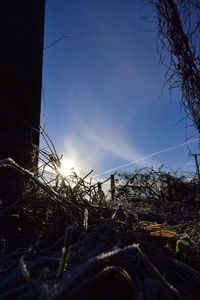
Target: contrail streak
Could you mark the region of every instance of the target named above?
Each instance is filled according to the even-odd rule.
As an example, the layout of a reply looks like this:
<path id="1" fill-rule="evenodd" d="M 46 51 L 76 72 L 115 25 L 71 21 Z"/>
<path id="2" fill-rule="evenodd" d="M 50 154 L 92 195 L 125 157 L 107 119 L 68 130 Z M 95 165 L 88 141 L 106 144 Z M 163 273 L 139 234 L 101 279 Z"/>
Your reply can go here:
<path id="1" fill-rule="evenodd" d="M 195 138 L 177 145 L 169 147 L 159 151 L 155 152 L 151 154 L 147 155 L 135 160 L 128 163 L 114 168 L 103 172 L 95 175 L 94 174 L 93 178 L 110 173 L 111 172 L 124 168 L 139 162 L 143 161 L 147 159 L 155 156 L 162 153 L 174 150 L 180 148 L 184 146 L 195 142 L 199 140 L 199 138 Z"/>

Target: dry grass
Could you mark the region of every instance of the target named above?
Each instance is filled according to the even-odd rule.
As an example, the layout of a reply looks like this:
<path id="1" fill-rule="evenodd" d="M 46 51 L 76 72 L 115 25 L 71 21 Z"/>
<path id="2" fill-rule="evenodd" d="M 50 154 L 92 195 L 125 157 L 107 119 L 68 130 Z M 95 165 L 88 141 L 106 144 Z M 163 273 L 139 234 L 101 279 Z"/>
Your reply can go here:
<path id="1" fill-rule="evenodd" d="M 11 160 L 1 161 L 1 166 L 11 166 L 18 170 L 27 179 L 17 223 L 11 225 L 12 230 L 3 229 L 1 243 L 0 299 L 134 299 L 198 299 L 200 287 L 200 251 L 198 185 L 196 180 L 176 179 L 188 186 L 188 199 L 186 193 L 184 199 L 176 199 L 176 193 L 168 183 L 164 186 L 162 180 L 166 183 L 166 178 L 161 170 L 154 171 L 153 169 L 139 171 L 132 175 L 132 182 L 123 181 L 123 176 L 119 177 L 119 181 L 116 185 L 115 202 L 110 202 L 107 194 L 107 207 L 105 207 L 105 199 L 99 198 L 99 185 L 92 185 L 88 177 L 80 178 L 75 173 L 65 178 L 58 175 L 59 158 L 48 140 L 49 145 L 48 150 L 41 150 L 43 163 L 38 170 L 37 176 L 23 169 Z M 1 217 L 11 216 L 14 206 L 5 207 L 0 210 Z M 191 204 L 191 190 L 195 196 L 194 187 L 196 185 L 196 196 Z M 45 174 L 46 165 L 53 169 L 51 173 Z M 174 196 L 170 201 L 169 193 Z"/>

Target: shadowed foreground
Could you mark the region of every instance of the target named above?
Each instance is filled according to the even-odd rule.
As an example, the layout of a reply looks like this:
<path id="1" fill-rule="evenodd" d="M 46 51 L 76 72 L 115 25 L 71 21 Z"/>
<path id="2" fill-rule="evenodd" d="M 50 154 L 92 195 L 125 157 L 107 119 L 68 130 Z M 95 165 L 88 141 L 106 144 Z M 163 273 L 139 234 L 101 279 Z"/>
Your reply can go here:
<path id="1" fill-rule="evenodd" d="M 120 181 L 115 196 L 109 199 L 109 195 L 104 199 L 99 196 L 100 184 L 92 185 L 87 178 L 79 178 L 75 173 L 65 178 L 55 172 L 51 174 L 51 180 L 44 176 L 44 169 L 40 167 L 37 177 L 28 171 L 22 168 L 10 159 L 0 160 L 1 168 L 13 168 L 26 179 L 23 196 L 19 201 L 1 209 L 1 248 L 0 299 L 52 299 L 56 300 L 67 299 L 142 299 L 146 300 L 155 299 L 199 299 L 200 291 L 200 262 L 199 231 L 200 227 L 198 193 L 198 183 L 192 186 L 194 192 L 192 205 L 188 192 L 188 199 L 175 199 L 176 194 L 164 196 L 163 190 L 160 197 L 153 183 L 153 178 L 161 173 L 151 171 L 151 186 L 147 185 L 146 177 L 139 181 L 138 173 L 133 177 L 138 186 L 134 186 L 134 191 L 141 190 L 146 181 L 146 186 L 142 193 L 136 198 L 131 197 L 130 189 L 126 191 L 127 185 Z M 46 162 L 44 168 L 47 164 L 56 171 L 59 164 L 59 159 L 55 152 L 50 154 L 43 152 Z M 191 189 L 191 180 L 186 186 Z"/>

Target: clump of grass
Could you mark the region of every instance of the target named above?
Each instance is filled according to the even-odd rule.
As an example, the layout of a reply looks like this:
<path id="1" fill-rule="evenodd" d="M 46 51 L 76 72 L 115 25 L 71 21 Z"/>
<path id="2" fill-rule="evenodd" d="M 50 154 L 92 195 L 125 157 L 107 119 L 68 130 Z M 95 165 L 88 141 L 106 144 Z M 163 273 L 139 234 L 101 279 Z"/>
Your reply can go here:
<path id="1" fill-rule="evenodd" d="M 65 233 L 64 240 L 64 245 L 62 249 L 62 254 L 60 260 L 58 272 L 57 274 L 58 282 L 60 282 L 63 278 L 64 273 L 66 268 L 68 257 L 69 257 L 70 249 L 71 242 L 72 236 L 73 227 L 68 227 Z"/>
<path id="2" fill-rule="evenodd" d="M 16 242 L 17 247 L 10 246 L 5 234 L 5 244 L 1 253 L 2 257 L 2 271 L 4 276 L 0 284 L 1 299 L 46 299 L 62 299 L 62 294 L 67 299 L 101 299 L 102 291 L 106 291 L 108 298 L 123 299 L 123 297 L 144 297 L 146 290 L 151 291 L 153 286 L 159 291 L 159 297 L 179 297 L 192 296 L 195 300 L 195 288 L 193 282 L 200 283 L 200 261 L 198 257 L 200 252 L 199 241 L 198 201 L 193 201 L 194 205 L 190 205 L 190 191 L 198 199 L 193 188 L 198 192 L 198 185 L 196 180 L 179 177 L 175 174 L 166 174 L 163 170 L 143 169 L 129 175 L 121 174 L 115 182 L 112 175 L 112 195 L 105 195 L 103 202 L 99 197 L 102 183 L 92 184 L 88 177 L 90 173 L 81 178 L 75 172 L 65 178 L 58 173 L 60 158 L 57 154 L 52 143 L 45 134 L 48 148 L 40 150 L 40 157 L 42 161 L 35 175 L 23 169 L 10 159 L 3 162 L 15 168 L 25 176 L 27 180 L 23 194 L 23 204 L 20 212 L 21 226 L 21 236 L 12 242 Z M 181 184 L 185 187 L 184 198 L 177 197 Z M 113 288 L 111 283 L 116 279 L 117 285 Z M 188 233 L 188 240 L 183 237 Z M 125 296 L 124 289 L 128 292 Z M 177 192 L 177 183 L 179 187 Z"/>

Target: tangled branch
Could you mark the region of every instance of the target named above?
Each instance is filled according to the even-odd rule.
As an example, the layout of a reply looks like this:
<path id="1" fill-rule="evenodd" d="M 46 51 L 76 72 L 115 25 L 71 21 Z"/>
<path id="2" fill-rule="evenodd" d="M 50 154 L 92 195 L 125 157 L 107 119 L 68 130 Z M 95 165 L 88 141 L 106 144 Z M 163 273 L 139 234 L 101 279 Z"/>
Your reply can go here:
<path id="1" fill-rule="evenodd" d="M 158 28 L 157 44 L 162 64 L 165 65 L 164 58 L 164 54 L 163 50 L 167 50 L 170 56 L 169 61 L 167 64 L 167 71 L 166 76 L 170 91 L 174 88 L 179 88 L 182 93 L 182 104 L 185 110 L 186 114 L 192 121 L 197 130 L 200 132 L 200 58 L 199 38 L 200 34 L 200 7 L 198 1 L 176 0 L 148 0 L 147 2 L 155 9 L 157 16 L 156 15 Z"/>

